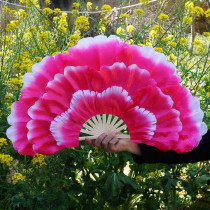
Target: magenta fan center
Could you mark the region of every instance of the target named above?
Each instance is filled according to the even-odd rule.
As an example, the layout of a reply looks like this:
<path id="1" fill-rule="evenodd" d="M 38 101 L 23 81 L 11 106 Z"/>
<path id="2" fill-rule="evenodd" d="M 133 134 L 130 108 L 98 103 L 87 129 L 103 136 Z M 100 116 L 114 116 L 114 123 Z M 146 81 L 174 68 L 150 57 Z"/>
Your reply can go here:
<path id="1" fill-rule="evenodd" d="M 15 149 L 21 154 L 32 156 L 36 153 L 51 155 L 64 148 L 69 148 L 79 146 L 79 138 L 82 139 L 81 133 L 96 136 L 103 132 L 119 132 L 126 128 L 129 132 L 128 136 L 122 133 L 118 137 L 129 137 L 131 142 L 142 143 L 156 147 L 162 151 L 173 150 L 179 153 L 187 152 L 198 146 L 202 136 L 207 130 L 206 124 L 202 122 L 203 118 L 203 113 L 200 107 L 199 99 L 191 94 L 190 90 L 180 84 L 182 79 L 177 75 L 175 66 L 169 62 L 164 54 L 156 52 L 153 48 L 148 46 L 142 47 L 125 43 L 115 36 L 99 36 L 92 38 L 85 38 L 69 49 L 69 54 L 63 53 L 53 56 L 46 57 L 39 63 L 33 65 L 32 72 L 25 74 L 23 78 L 23 86 L 19 100 L 12 105 L 11 113 L 8 118 L 8 122 L 11 126 L 7 131 L 7 136 L 12 142 Z"/>

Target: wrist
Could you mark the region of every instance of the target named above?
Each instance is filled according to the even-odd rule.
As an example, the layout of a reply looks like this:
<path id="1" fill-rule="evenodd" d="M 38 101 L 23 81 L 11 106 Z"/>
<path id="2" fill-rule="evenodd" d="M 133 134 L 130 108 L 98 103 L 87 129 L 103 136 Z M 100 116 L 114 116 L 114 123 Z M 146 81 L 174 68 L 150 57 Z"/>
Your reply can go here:
<path id="1" fill-rule="evenodd" d="M 134 143 L 129 141 L 128 143 L 127 141 L 127 151 L 133 154 L 141 156 L 139 155 L 141 155 L 141 151 L 140 147 L 138 143 Z"/>

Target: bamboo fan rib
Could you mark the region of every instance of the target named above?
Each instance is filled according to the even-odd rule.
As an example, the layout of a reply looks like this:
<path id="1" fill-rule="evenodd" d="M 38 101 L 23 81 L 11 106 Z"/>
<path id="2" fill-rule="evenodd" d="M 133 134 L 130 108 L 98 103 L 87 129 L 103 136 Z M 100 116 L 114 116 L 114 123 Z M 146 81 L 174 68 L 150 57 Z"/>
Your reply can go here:
<path id="1" fill-rule="evenodd" d="M 114 115 L 108 114 L 100 114 L 102 115 L 98 115 L 94 116 L 91 118 L 84 124 L 83 125 L 81 130 L 80 133 L 87 134 L 87 136 L 78 137 L 80 141 L 83 140 L 88 137 L 90 139 L 95 139 L 102 134 L 105 133 L 109 134 L 113 132 L 117 133 L 116 137 L 121 138 L 130 138 L 130 135 L 128 135 L 121 133 L 120 132 L 126 129 L 127 129 L 127 127 L 123 121 L 123 120 L 118 117 Z"/>

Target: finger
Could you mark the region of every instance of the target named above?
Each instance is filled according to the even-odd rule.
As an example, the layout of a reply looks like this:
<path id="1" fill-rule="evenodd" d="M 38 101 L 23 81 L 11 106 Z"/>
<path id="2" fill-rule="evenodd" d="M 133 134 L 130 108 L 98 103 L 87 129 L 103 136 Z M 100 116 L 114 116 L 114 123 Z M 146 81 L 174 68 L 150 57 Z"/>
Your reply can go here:
<path id="1" fill-rule="evenodd" d="M 101 148 L 101 143 L 107 135 L 107 134 L 104 133 L 100 135 L 95 141 L 94 145 L 100 148 Z"/>
<path id="2" fill-rule="evenodd" d="M 95 145 L 95 140 L 89 139 L 90 138 L 85 138 L 85 143 L 89 145 Z"/>
<path id="3" fill-rule="evenodd" d="M 108 143 L 111 145 L 115 145 L 118 141 L 119 143 L 119 138 L 115 137 Z"/>
<path id="4" fill-rule="evenodd" d="M 101 143 L 101 145 L 102 149 L 106 150 L 110 141 L 114 138 L 116 134 L 113 132 L 106 137 L 104 139 Z"/>

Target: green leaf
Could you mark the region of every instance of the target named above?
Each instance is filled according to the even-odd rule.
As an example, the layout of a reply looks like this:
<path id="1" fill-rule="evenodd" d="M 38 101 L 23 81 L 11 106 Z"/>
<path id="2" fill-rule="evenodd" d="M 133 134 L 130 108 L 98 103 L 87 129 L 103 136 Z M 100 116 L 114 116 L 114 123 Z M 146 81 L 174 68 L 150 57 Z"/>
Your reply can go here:
<path id="1" fill-rule="evenodd" d="M 101 186 L 99 189 L 101 193 L 101 194 L 105 201 L 109 202 L 110 206 L 114 206 L 122 204 L 126 199 L 128 193 L 135 193 L 139 191 L 140 190 L 140 186 L 136 184 L 136 183 L 134 180 L 127 176 L 122 173 L 119 173 L 109 172 L 102 177 L 100 181 L 101 185 Z"/>
<path id="2" fill-rule="evenodd" d="M 200 186 L 207 184 L 207 183 L 210 179 L 210 178 L 209 174 L 205 174 L 207 175 L 203 175 L 199 177 L 196 179 L 196 183 Z"/>

